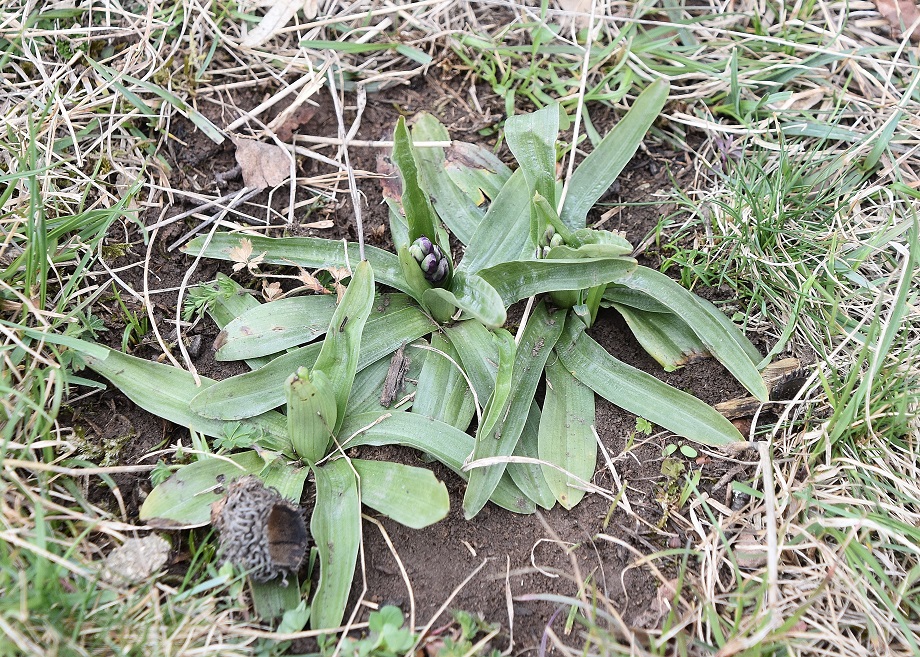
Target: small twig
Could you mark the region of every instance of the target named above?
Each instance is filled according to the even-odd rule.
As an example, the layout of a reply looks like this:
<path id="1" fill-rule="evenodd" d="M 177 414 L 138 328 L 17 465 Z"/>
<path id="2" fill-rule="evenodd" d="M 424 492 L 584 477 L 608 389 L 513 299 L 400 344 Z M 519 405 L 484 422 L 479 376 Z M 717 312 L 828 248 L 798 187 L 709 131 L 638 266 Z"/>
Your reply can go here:
<path id="1" fill-rule="evenodd" d="M 361 201 L 357 188 L 354 172 L 351 166 L 348 151 L 349 136 L 357 131 L 366 101 L 366 89 L 362 86 L 358 87 L 357 105 L 358 109 L 357 114 L 351 130 L 346 134 L 344 122 L 344 116 L 342 106 L 336 90 L 333 72 L 330 67 L 326 73 L 338 123 L 338 131 L 341 142 L 340 153 L 343 157 L 348 178 L 349 188 L 357 227 L 359 246 L 359 256 L 361 260 L 365 261 L 364 244 L 364 234 Z"/>
<path id="2" fill-rule="evenodd" d="M 223 218 L 236 207 L 247 201 L 257 195 L 262 190 L 244 187 L 240 190 L 230 195 L 230 200 L 226 205 L 222 206 L 220 212 L 205 220 L 189 231 L 184 234 L 167 247 L 167 251 L 172 251 L 183 244 L 189 239 L 207 227 Z M 177 219 L 179 217 L 174 217 L 170 222 Z M 191 212 L 197 212 L 197 209 Z"/>

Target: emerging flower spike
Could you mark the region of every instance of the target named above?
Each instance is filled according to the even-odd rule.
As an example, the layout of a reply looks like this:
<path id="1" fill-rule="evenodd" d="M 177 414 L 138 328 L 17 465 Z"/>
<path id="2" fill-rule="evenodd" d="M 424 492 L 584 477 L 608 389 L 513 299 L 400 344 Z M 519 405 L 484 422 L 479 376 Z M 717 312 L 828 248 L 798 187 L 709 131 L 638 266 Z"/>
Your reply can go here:
<path id="1" fill-rule="evenodd" d="M 419 265 L 426 279 L 433 284 L 438 284 L 445 280 L 449 269 L 449 262 L 439 247 L 435 245 L 425 236 L 420 236 L 409 248 L 409 252 Z"/>

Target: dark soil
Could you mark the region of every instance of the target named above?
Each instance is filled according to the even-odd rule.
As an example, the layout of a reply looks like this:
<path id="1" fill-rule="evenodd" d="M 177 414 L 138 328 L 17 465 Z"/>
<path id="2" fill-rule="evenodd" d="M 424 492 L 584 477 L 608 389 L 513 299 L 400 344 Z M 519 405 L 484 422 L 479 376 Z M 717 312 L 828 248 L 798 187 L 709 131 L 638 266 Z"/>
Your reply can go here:
<path id="1" fill-rule="evenodd" d="M 680 528 L 665 515 L 660 453 L 669 439 L 657 432 L 654 439 L 637 436 L 638 446 L 619 459 L 636 427 L 635 417 L 598 398 L 597 431 L 615 463 L 633 510 L 647 522 L 640 523 L 599 495 L 589 495 L 571 512 L 556 508 L 539 516 L 520 516 L 489 505 L 472 521 L 464 521 L 461 508 L 463 481 L 437 463 L 431 466 L 451 491 L 452 510 L 446 519 L 425 531 L 409 530 L 387 519 L 381 519 L 411 579 L 419 624 L 424 624 L 453 591 L 485 559 L 489 563 L 457 595 L 449 607 L 478 613 L 508 629 L 507 586 L 512 596 L 543 593 L 577 597 L 572 561 L 576 558 L 582 578 L 588 578 L 630 623 L 640 621 L 655 599 L 659 582 L 645 567 L 628 568 L 637 558 L 627 545 L 644 554 L 686 542 Z M 497 103 L 490 117 L 472 111 L 458 92 L 434 76 L 411 87 L 388 90 L 371 97 L 357 139 L 388 139 L 399 113 L 410 117 L 420 110 L 432 111 L 447 125 L 455 139 L 483 142 L 477 131 L 502 117 Z M 141 410 L 113 389 L 74 405 L 71 421 L 97 446 L 129 437 L 117 459 L 124 464 L 138 464 L 150 450 L 188 440 L 187 432 Z M 665 374 L 637 343 L 616 313 L 604 310 L 591 334 L 613 355 L 713 404 L 742 395 L 741 387 L 713 360 L 698 362 L 678 372 Z M 216 146 L 181 120 L 172 128 L 178 140 L 170 146 L 171 182 L 176 189 L 215 192 L 215 176 L 234 167 L 233 145 Z M 614 203 L 650 201 L 652 193 L 670 185 L 668 174 L 678 176 L 690 169 L 684 156 L 650 145 L 629 166 L 603 201 Z M 408 612 L 409 594 L 380 532 L 368 523 L 364 531 L 368 599 L 379 604 L 396 603 Z M 165 247 L 197 224 L 198 219 L 187 219 L 162 229 L 157 236 L 151 262 L 151 288 L 177 288 L 192 262 L 189 257 Z M 350 202 L 344 192 L 341 204 L 296 217 L 303 224 L 323 218 L 334 219 L 334 227 L 322 230 L 280 225 L 268 233 L 356 239 Z M 513 603 L 515 639 L 519 648 L 535 648 L 557 606 L 544 602 L 518 601 Z M 605 229 L 624 231 L 629 240 L 638 245 L 656 225 L 664 210 L 655 206 L 625 206 L 602 224 Z M 387 248 L 387 216 L 376 179 L 358 182 L 368 202 L 364 215 L 369 243 Z M 200 337 L 203 345 L 193 362 L 201 374 L 220 379 L 242 371 L 240 365 L 215 362 L 210 347 L 217 330 L 205 320 L 185 333 Z M 151 484 L 145 476 L 121 475 L 115 478 L 133 520 Z M 300 133 L 335 137 L 338 128 L 327 97 L 319 93 L 321 106 Z M 160 329 L 167 332 L 175 315 L 175 292 L 155 296 Z M 200 261 L 193 282 L 212 280 L 218 271 L 231 274 L 229 262 Z M 371 149 L 350 149 L 354 167 L 373 172 L 377 153 Z M 689 466 L 704 469 L 703 481 L 715 481 L 729 467 L 719 459 Z M 144 246 L 136 234 L 132 251 L 110 264 L 117 267 L 142 260 Z M 386 448 L 375 452 L 404 462 L 420 462 L 419 455 L 406 449 Z M 156 359 L 161 353 L 150 337 L 132 349 L 136 355 Z M 610 473 L 600 458 L 595 484 L 617 493 Z M 600 107 L 593 118 L 600 131 L 611 128 L 616 116 Z M 245 207 L 245 211 L 262 218 L 269 195 L 262 194 Z M 324 165 L 303 158 L 300 176 L 329 171 Z M 262 90 L 234 99 L 240 107 L 253 107 L 262 100 Z M 141 267 L 121 273 L 128 283 L 142 290 Z M 118 349 L 122 327 L 115 324 L 102 338 Z M 287 202 L 287 192 L 273 195 L 271 205 L 280 211 Z M 189 209 L 179 195 L 167 216 Z M 233 275 L 246 286 L 258 287 L 245 273 Z M 553 628 L 560 633 L 566 613 L 557 616 Z M 230 120 L 214 113 L 213 119 L 221 126 Z M 149 225 L 161 218 L 152 211 L 146 220 Z M 597 537 L 601 533 L 613 537 L 621 544 Z M 207 99 L 199 99 L 203 112 L 208 113 Z M 224 192 L 242 186 L 237 179 Z M 600 221 L 602 208 L 589 220 Z"/>

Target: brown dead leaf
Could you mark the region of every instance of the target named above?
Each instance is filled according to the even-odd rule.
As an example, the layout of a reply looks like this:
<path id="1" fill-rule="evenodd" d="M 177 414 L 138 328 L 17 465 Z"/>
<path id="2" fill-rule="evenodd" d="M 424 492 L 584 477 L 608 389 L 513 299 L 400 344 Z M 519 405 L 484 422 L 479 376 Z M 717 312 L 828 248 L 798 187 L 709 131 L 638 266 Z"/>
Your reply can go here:
<path id="1" fill-rule="evenodd" d="M 316 277 L 305 270 L 300 269 L 297 279 L 304 285 L 304 287 L 318 294 L 331 294 L 332 292 L 323 286 Z"/>
<path id="2" fill-rule="evenodd" d="M 290 157 L 285 150 L 276 145 L 234 136 L 232 140 L 236 147 L 236 160 L 240 167 L 245 187 L 260 189 L 278 186 L 288 179 L 290 172 Z"/>
<path id="3" fill-rule="evenodd" d="M 268 283 L 263 280 L 263 288 L 262 293 L 264 298 L 269 302 L 281 296 L 282 294 L 281 284 L 277 282 Z"/>
<path id="4" fill-rule="evenodd" d="M 318 109 L 312 105 L 302 104 L 290 111 L 286 110 L 282 114 L 283 118 L 281 124 L 276 128 L 272 125 L 279 140 L 286 143 L 290 141 L 294 133 L 301 127 L 306 124 L 312 119 Z M 286 112 L 288 116 L 283 116 Z"/>
<path id="5" fill-rule="evenodd" d="M 874 0 L 877 9 L 882 16 L 889 24 L 892 30 L 892 37 L 899 40 L 903 33 L 909 31 L 908 36 L 913 43 L 920 43 L 920 7 L 912 0 Z"/>
<path id="6" fill-rule="evenodd" d="M 229 252 L 230 259 L 234 262 L 233 271 L 239 271 L 245 268 L 253 274 L 262 262 L 267 252 L 264 252 L 257 256 L 253 257 L 253 246 L 251 241 L 247 238 L 241 238 L 239 246 L 231 248 Z"/>

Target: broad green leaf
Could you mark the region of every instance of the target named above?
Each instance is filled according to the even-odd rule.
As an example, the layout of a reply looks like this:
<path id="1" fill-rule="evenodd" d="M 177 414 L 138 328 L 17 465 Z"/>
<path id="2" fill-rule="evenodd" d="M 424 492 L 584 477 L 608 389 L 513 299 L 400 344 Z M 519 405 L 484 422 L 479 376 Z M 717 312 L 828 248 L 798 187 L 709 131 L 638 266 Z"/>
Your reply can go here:
<path id="1" fill-rule="evenodd" d="M 423 235 L 427 237 L 448 255 L 450 251 L 445 231 L 441 228 L 428 196 L 420 185 L 418 169 L 411 138 L 407 129 L 404 117 L 400 117 L 395 128 L 392 158 L 399 170 L 402 183 L 402 195 L 401 200 L 406 216 L 409 232 L 410 244 Z"/>
<path id="2" fill-rule="evenodd" d="M 545 292 L 571 290 L 581 290 L 621 280 L 636 268 L 636 262 L 632 258 L 619 257 L 599 259 L 530 260 L 498 264 L 480 271 L 479 275 L 499 293 L 506 307 L 519 300 Z"/>
<path id="3" fill-rule="evenodd" d="M 493 333 L 493 340 L 498 351 L 497 370 L 492 394 L 485 407 L 481 424 L 477 428 L 477 447 L 482 438 L 490 435 L 500 421 L 508 399 L 512 393 L 515 357 L 517 347 L 511 334 L 503 328 Z"/>
<path id="4" fill-rule="evenodd" d="M 310 468 L 306 466 L 295 467 L 295 465 L 282 459 L 273 459 L 257 474 L 267 486 L 273 488 L 281 495 L 294 503 L 299 504 L 303 495 L 304 484 L 310 472 Z"/>
<path id="5" fill-rule="evenodd" d="M 430 197 L 437 213 L 453 234 L 464 244 L 469 244 L 470 240 L 483 218 L 484 211 L 450 179 L 445 168 L 446 161 L 444 147 L 416 147 L 415 152 L 421 185 Z M 446 128 L 432 115 L 424 112 L 416 116 L 412 131 L 413 142 L 430 141 L 450 141 L 450 136 Z"/>
<path id="6" fill-rule="evenodd" d="M 492 152 L 478 145 L 466 142 L 454 141 L 447 151 L 445 167 L 448 174 L 457 186 L 479 205 L 485 202 L 484 196 L 494 200 L 512 175 L 512 171 Z"/>
<path id="7" fill-rule="evenodd" d="M 550 313 L 544 301 L 537 305 L 528 321 L 516 350 L 510 393 L 505 402 L 496 408 L 491 406 L 477 434 L 477 440 L 473 454 L 473 461 L 495 457 L 510 456 L 513 452 L 526 422 L 543 369 L 554 346 L 562 331 L 565 312 Z M 505 471 L 506 463 L 499 463 L 472 469 L 463 503 L 465 516 L 470 519 L 480 511 Z M 502 378 L 502 367 L 501 362 L 493 400 L 498 398 L 499 384 Z M 489 422 L 497 415 L 497 421 Z"/>
<path id="8" fill-rule="evenodd" d="M 250 579 L 251 598 L 256 615 L 266 622 L 280 617 L 290 610 L 296 610 L 299 606 L 307 604 L 301 598 L 299 579 L 295 576 L 285 584 L 278 578 L 265 582 L 260 582 Z M 303 628 L 309 616 L 309 609 L 305 609 L 306 617 L 302 626 L 297 631 Z"/>
<path id="9" fill-rule="evenodd" d="M 437 352 L 428 352 L 424 365 L 419 376 L 415 399 L 413 403 L 413 412 L 451 425 L 462 431 L 467 430 L 475 413 L 475 406 L 473 398 L 462 372 L 457 368 L 461 366 L 459 357 L 449 341 L 435 332 L 431 339 L 431 346 Z"/>
<path id="10" fill-rule="evenodd" d="M 524 173 L 530 191 L 529 198 L 536 192 L 555 205 L 556 149 L 556 141 L 559 130 L 559 107 L 557 103 L 552 103 L 537 112 L 509 116 L 505 124 L 505 138 L 511 150 Z"/>
<path id="11" fill-rule="evenodd" d="M 739 431 L 722 415 L 696 397 L 672 387 L 650 375 L 624 363 L 613 357 L 596 342 L 583 332 L 583 324 L 576 318 L 570 317 L 566 324 L 565 330 L 555 349 L 563 365 L 580 381 L 617 406 L 657 424 L 689 440 L 712 446 L 721 446 L 744 440 Z"/>
<path id="12" fill-rule="evenodd" d="M 328 377 L 338 410 L 336 428 L 340 425 L 345 415 L 347 402 L 359 364 L 362 336 L 365 326 L 374 306 L 374 274 L 369 262 L 363 261 L 358 264 L 352 276 L 351 281 L 333 315 L 319 354 L 313 368 L 314 372 L 321 371 Z M 365 366 L 377 358 L 365 362 Z"/>
<path id="13" fill-rule="evenodd" d="M 220 291 L 208 306 L 207 313 L 221 330 L 233 320 L 248 311 L 263 306 L 252 293 L 222 273 L 218 273 L 215 281 Z M 272 357 L 266 356 L 254 358 L 246 358 L 246 364 L 252 369 L 258 369 L 270 361 Z"/>
<path id="14" fill-rule="evenodd" d="M 445 484 L 437 480 L 431 470 L 391 462 L 353 459 L 350 461 L 360 477 L 359 485 L 362 503 L 371 508 L 410 528 L 419 529 L 426 527 L 443 519 L 449 511 L 449 497 Z"/>
<path id="15" fill-rule="evenodd" d="M 546 367 L 546 393 L 542 416 L 539 422 L 538 453 L 541 460 L 555 465 L 589 483 L 595 472 L 597 452 L 597 446 L 592 429 L 595 419 L 595 404 L 593 391 L 575 378 L 557 359 Z M 585 493 L 581 485 L 552 466 L 542 466 L 543 475 L 554 496 L 564 508 L 571 509 L 580 502 Z"/>
<path id="16" fill-rule="evenodd" d="M 672 371 L 693 361 L 710 355 L 704 345 L 684 320 L 673 313 L 650 312 L 615 303 L 613 307 L 622 315 L 633 334 L 645 350 L 667 371 Z"/>
<path id="17" fill-rule="evenodd" d="M 215 340 L 216 358 L 223 361 L 257 357 L 274 354 L 298 345 L 309 343 L 326 332 L 336 305 L 336 295 L 310 295 L 312 296 L 293 297 L 260 304 L 240 315 L 226 325 Z"/>
<path id="18" fill-rule="evenodd" d="M 265 466 L 265 460 L 255 451 L 245 451 L 226 457 L 207 458 L 184 466 L 166 480 L 154 488 L 146 498 L 139 512 L 140 519 L 158 526 L 195 527 L 207 525 L 210 521 L 211 505 L 224 495 L 226 485 L 239 477 L 260 473 Z"/>
<path id="19" fill-rule="evenodd" d="M 318 585 L 311 604 L 311 628 L 315 630 L 337 628 L 343 620 L 354 574 L 361 540 L 361 513 L 357 482 L 354 474 L 346 459 L 339 459 L 313 469 L 316 487 L 316 501 L 310 525 L 311 534 L 318 550 L 320 571 Z"/>
<path id="20" fill-rule="evenodd" d="M 201 376 L 201 387 L 196 386 L 192 374 L 176 367 L 130 356 L 92 343 L 85 343 L 94 350 L 101 348 L 107 350 L 106 358 L 99 358 L 88 352 L 83 353 L 87 366 L 111 381 L 130 399 L 143 409 L 171 422 L 209 436 L 222 437 L 225 432 L 225 421 L 202 417 L 191 409 L 189 400 L 218 383 Z M 240 429 L 251 433 L 257 437 L 257 443 L 265 448 L 293 456 L 293 449 L 288 439 L 286 418 L 281 414 L 270 410 L 250 415 L 240 423 Z M 279 385 L 282 395 L 283 402 L 283 386 Z"/>
<path id="21" fill-rule="evenodd" d="M 769 397 L 765 383 L 748 354 L 750 348 L 741 347 L 743 343 L 749 342 L 745 336 L 728 322 L 715 318 L 710 311 L 699 303 L 697 297 L 663 274 L 646 267 L 638 267 L 626 277 L 617 282 L 644 293 L 658 301 L 687 322 L 710 352 L 758 400 L 766 402 Z"/>
<path id="22" fill-rule="evenodd" d="M 339 434 L 339 439 L 344 448 L 360 446 L 405 445 L 430 455 L 466 480 L 469 475 L 462 470 L 465 461 L 473 451 L 474 438 L 450 425 L 429 419 L 417 413 L 396 412 L 383 416 L 378 413 L 369 413 L 348 416 Z M 504 477 L 496 488 L 491 499 L 495 504 L 513 512 L 525 514 L 533 513 L 535 509 L 533 502 L 524 497 L 508 476 Z"/>
<path id="23" fill-rule="evenodd" d="M 312 466 L 326 455 L 338 416 L 336 401 L 333 385 L 323 370 L 315 370 L 311 373 L 307 367 L 301 367 L 286 381 L 288 434 L 295 451 L 307 464 Z"/>
<path id="24" fill-rule="evenodd" d="M 531 216 L 529 204 L 530 196 L 529 188 L 521 170 L 517 170 L 510 178 L 490 206 L 484 218 L 473 235 L 461 261 L 457 267 L 457 271 L 475 274 L 481 270 L 496 264 L 519 260 L 524 253 L 529 254 L 535 250 L 536 245 L 531 238 L 530 229 Z"/>
<path id="25" fill-rule="evenodd" d="M 619 284 L 610 284 L 605 290 L 602 303 L 603 307 L 611 307 L 615 304 L 624 305 L 646 312 L 653 313 L 672 313 L 666 306 L 644 293 Z"/>
<path id="26" fill-rule="evenodd" d="M 402 269 L 403 275 L 411 291 L 410 295 L 420 303 L 422 302 L 422 297 L 423 293 L 434 286 L 426 279 L 418 263 L 413 257 L 409 251 L 408 245 L 404 245 L 399 248 L 398 255 L 399 262 Z"/>
<path id="27" fill-rule="evenodd" d="M 288 376 L 299 367 L 313 367 L 320 351 L 320 345 L 314 344 L 294 350 L 276 358 L 258 370 L 229 378 L 212 385 L 196 395 L 192 392 L 191 405 L 194 412 L 206 417 L 226 419 L 238 419 L 254 416 L 285 403 L 284 382 Z M 411 306 L 398 307 L 392 312 L 385 304 L 374 307 L 364 329 L 357 369 L 359 371 L 407 343 L 426 335 L 437 328 L 418 308 Z"/>
<path id="28" fill-rule="evenodd" d="M 182 249 L 185 253 L 223 260 L 234 260 L 230 252 L 240 247 L 242 239 L 251 240 L 253 257 L 263 255 L 262 263 L 317 269 L 333 267 L 340 268 L 360 262 L 359 246 L 354 243 L 347 243 L 347 259 L 345 245 L 343 241 L 303 237 L 292 237 L 272 238 L 231 233 L 215 233 L 208 242 L 206 237 L 199 237 L 192 240 Z M 365 256 L 373 268 L 376 281 L 407 293 L 412 293 L 404 277 L 396 255 L 372 246 L 365 246 Z"/>
<path id="29" fill-rule="evenodd" d="M 349 414 L 375 412 L 379 415 L 397 409 L 393 407 L 384 407 L 381 403 L 382 393 L 394 354 L 385 356 L 357 373 L 347 407 Z M 420 373 L 429 353 L 428 351 L 410 344 L 405 347 L 404 356 L 408 361 L 409 365 L 403 380 L 403 388 L 397 391 L 397 395 L 393 402 L 394 405 L 408 397 L 408 403 L 398 406 L 398 410 L 408 411 L 414 404 L 412 399 Z"/>
<path id="30" fill-rule="evenodd" d="M 499 358 L 497 344 L 492 335 L 480 322 L 473 320 L 467 320 L 455 324 L 444 329 L 445 333 L 458 354 L 464 370 L 472 383 L 480 404 L 486 404 L 491 397 L 494 390 Z"/>
<path id="31" fill-rule="evenodd" d="M 568 190 L 560 216 L 564 224 L 574 230 L 585 227 L 588 212 L 613 183 L 626 164 L 631 160 L 649 128 L 656 119 L 668 98 L 669 84 L 665 79 L 658 79 L 646 88 L 638 97 L 623 119 L 606 135 L 592 152 L 581 162 L 569 181 Z"/>
<path id="32" fill-rule="evenodd" d="M 507 318 L 503 299 L 493 287 L 482 278 L 475 274 L 466 274 L 462 272 L 455 272 L 451 280 L 450 289 L 438 288 L 427 290 L 423 295 L 423 300 L 427 306 L 432 307 L 435 298 L 459 308 L 465 313 L 477 319 L 487 326 L 493 328 L 503 325 Z"/>
<path id="33" fill-rule="evenodd" d="M 552 508 L 556 501 L 553 491 L 548 484 L 540 465 L 533 463 L 507 463 L 507 472 L 523 493 L 536 502 L 538 506 L 547 509 Z M 541 409 L 534 400 L 528 412 L 527 418 L 519 440 L 513 451 L 512 455 L 534 459 L 540 459 L 538 441 L 538 436 L 541 419 Z"/>

